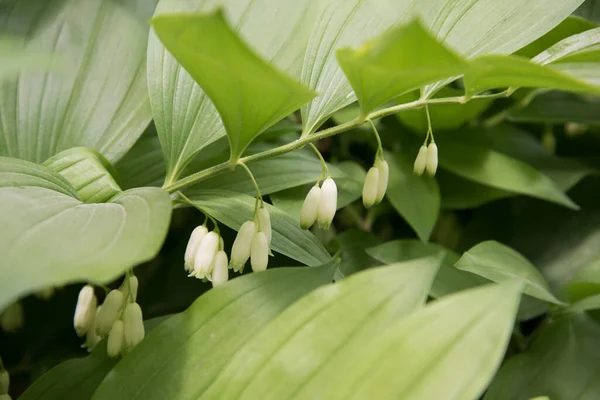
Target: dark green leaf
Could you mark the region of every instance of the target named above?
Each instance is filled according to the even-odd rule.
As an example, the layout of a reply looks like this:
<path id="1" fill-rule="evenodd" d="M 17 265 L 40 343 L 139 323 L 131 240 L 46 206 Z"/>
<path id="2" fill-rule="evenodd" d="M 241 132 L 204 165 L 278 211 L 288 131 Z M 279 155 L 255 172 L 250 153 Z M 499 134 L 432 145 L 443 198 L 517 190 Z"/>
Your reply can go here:
<path id="1" fill-rule="evenodd" d="M 123 189 L 146 186 L 161 186 L 165 179 L 165 165 L 159 141 L 155 130 L 152 126 L 135 144 L 115 166 L 119 180 L 118 180 Z"/>
<path id="2" fill-rule="evenodd" d="M 536 96 L 525 108 L 517 109 L 509 113 L 509 119 L 518 122 L 555 123 L 577 122 L 585 124 L 600 124 L 600 117 L 597 112 L 600 107 L 600 98 L 593 96 L 577 95 L 577 94 L 558 92 L 551 92 Z"/>
<path id="3" fill-rule="evenodd" d="M 340 259 L 334 278 L 340 280 L 353 274 L 376 265 L 375 261 L 367 254 L 366 249 L 373 247 L 378 243 L 376 236 L 372 233 L 355 229 L 345 231 L 335 237 L 336 254 Z"/>

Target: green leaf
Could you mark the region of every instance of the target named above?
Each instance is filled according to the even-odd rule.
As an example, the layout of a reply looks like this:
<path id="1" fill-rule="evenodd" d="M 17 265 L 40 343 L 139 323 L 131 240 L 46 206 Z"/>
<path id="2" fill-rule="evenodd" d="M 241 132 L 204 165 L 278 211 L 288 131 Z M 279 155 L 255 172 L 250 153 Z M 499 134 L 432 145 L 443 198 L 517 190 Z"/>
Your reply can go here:
<path id="1" fill-rule="evenodd" d="M 173 317 L 158 327 L 149 335 L 111 371 L 93 396 L 93 400 L 143 398 L 147 399 L 184 398 L 198 398 L 199 393 L 206 388 L 206 383 L 219 374 L 236 352 L 263 329 L 266 325 L 291 304 L 312 290 L 331 281 L 332 274 L 330 266 L 312 268 L 280 268 L 243 276 L 235 279 L 220 287 L 211 290 L 199 298 L 184 312 Z"/>
<path id="2" fill-rule="evenodd" d="M 94 204 L 85 204 L 75 196 L 65 194 L 63 187 L 67 185 L 62 177 L 57 178 L 49 169 L 19 160 L 1 158 L 0 167 L 0 224 L 6 228 L 0 231 L 0 309 L 18 297 L 37 290 L 70 282 L 87 280 L 97 283 L 104 283 L 112 280 L 131 267 L 153 258 L 160 249 L 169 225 L 171 212 L 171 201 L 168 193 L 157 188 L 139 188 L 120 193 L 106 203 Z M 50 187 L 57 185 L 63 190 L 57 191 Z"/>
<path id="3" fill-rule="evenodd" d="M 600 261 L 595 258 L 590 263 L 580 268 L 574 275 L 569 283 L 567 288 L 570 300 L 573 302 L 580 300 L 589 296 L 595 295 L 600 293 Z"/>
<path id="4" fill-rule="evenodd" d="M 596 23 L 600 23 L 600 3 L 596 0 L 586 0 L 574 13 L 574 14 L 587 19 Z"/>
<path id="5" fill-rule="evenodd" d="M 423 304 L 439 262 L 439 257 L 430 257 L 361 272 L 342 281 L 319 289 L 306 296 L 283 312 L 236 354 L 227 367 L 211 382 L 202 382 L 204 387 L 211 385 L 201 394 L 205 399 L 255 399 L 268 397 L 285 399 L 300 398 L 330 397 L 325 390 L 339 387 L 339 371 L 359 358 L 366 345 L 396 321 Z"/>
<path id="6" fill-rule="evenodd" d="M 168 174 L 167 182 L 173 182 L 197 154 L 209 145 L 225 135 L 225 129 L 218 112 L 207 95 L 162 44 L 151 29 L 148 45 L 148 85 L 154 118 L 167 166 Z M 298 2 L 286 1 L 273 8 L 270 0 L 238 0 L 222 2 L 218 5 L 224 7 L 227 19 L 244 40 L 248 42 L 260 55 L 294 77 L 298 78 L 302 59 L 318 3 L 313 0 Z M 217 4 L 214 0 L 185 1 L 173 0 L 161 0 L 154 15 L 181 13 L 195 13 L 212 11 Z"/>
<path id="7" fill-rule="evenodd" d="M 362 114 L 366 115 L 378 106 L 406 92 L 422 87 L 427 84 L 463 73 L 467 66 L 467 62 L 442 45 L 416 20 L 406 25 L 401 25 L 377 38 L 369 41 L 356 50 L 345 48 L 337 51 L 337 60 L 351 85 L 357 97 L 362 110 Z M 405 56 L 411 54 L 410 58 Z"/>
<path id="8" fill-rule="evenodd" d="M 367 269 L 376 265 L 375 261 L 367 254 L 366 249 L 375 246 L 378 242 L 377 238 L 373 233 L 355 229 L 351 229 L 343 232 L 335 237 L 333 244 L 336 250 L 334 252 L 340 259 L 334 278 L 336 280 L 340 280 L 362 270 Z"/>
<path id="9" fill-rule="evenodd" d="M 457 210 L 475 208 L 480 206 L 497 200 L 515 196 L 515 194 L 507 191 L 494 188 L 465 179 L 464 179 L 440 169 L 436 174 L 436 180 L 439 186 L 441 194 L 441 205 L 442 209 Z"/>
<path id="10" fill-rule="evenodd" d="M 115 171 L 112 165 L 101 155 L 95 151 L 84 147 L 76 147 L 61 152 L 52 157 L 44 162 L 43 165 L 60 174 L 69 182 L 77 192 L 80 199 L 87 203 L 102 203 L 107 201 L 122 191 L 113 178 Z"/>
<path id="11" fill-rule="evenodd" d="M 0 112 L 3 122 L 0 127 L 0 155 L 19 158 L 39 163 L 63 150 L 78 146 L 89 147 L 99 152 L 111 162 L 115 162 L 135 143 L 150 121 L 151 117 L 147 91 L 145 66 L 148 29 L 146 22 L 154 2 L 150 1 L 139 7 L 124 5 L 122 0 L 98 0 L 86 2 L 67 0 L 47 3 L 18 3 L 0 23 L 0 30 L 28 40 L 27 45 L 40 51 L 58 54 L 64 62 L 59 73 L 55 72 L 53 66 L 43 65 L 43 72 L 7 80 L 0 83 Z"/>
<path id="12" fill-rule="evenodd" d="M 526 399 L 541 395 L 547 396 L 553 400 L 571 400 L 575 398 L 589 400 L 600 397 L 600 371 L 598 367 L 600 360 L 599 341 L 600 330 L 596 323 L 583 316 L 575 316 L 554 321 L 542 331 L 529 350 L 522 354 L 511 358 L 501 368 L 490 387 L 484 400 L 499 400 Z"/>
<path id="13" fill-rule="evenodd" d="M 395 154 L 387 153 L 386 157 L 389 167 L 389 181 L 386 195 L 390 202 L 396 210 L 412 227 L 422 241 L 427 242 L 439 215 L 440 203 L 439 189 L 435 180 L 427 176 L 416 176 L 413 171 L 412 160 L 406 150 Z"/>
<path id="14" fill-rule="evenodd" d="M 119 182 L 124 189 L 147 186 L 153 186 L 160 187 L 164 181 L 166 172 L 165 168 L 165 164 L 157 134 L 155 129 L 151 126 L 125 155 L 115 166 Z"/>
<path id="15" fill-rule="evenodd" d="M 59 71 L 61 59 L 54 54 L 38 50 L 32 47 L 25 46 L 20 39 L 10 36 L 0 36 L 0 59 L 2 59 L 2 64 L 0 64 L 0 81 L 7 78 L 11 78 L 20 73 L 32 73 L 42 71 L 47 68 L 50 69 L 54 68 L 55 71 Z"/>
<path id="16" fill-rule="evenodd" d="M 546 200 L 574 209 L 578 208 L 576 204 L 564 194 L 550 178 L 525 163 L 488 148 L 455 142 L 449 140 L 439 144 L 439 162 L 442 167 L 459 176 L 491 187 Z"/>
<path id="17" fill-rule="evenodd" d="M 378 246 L 367 249 L 367 253 L 375 259 L 386 264 L 392 264 L 434 255 L 441 253 L 444 255 L 442 262 L 431 288 L 429 295 L 435 298 L 439 298 L 457 292 L 478 286 L 490 282 L 474 274 L 456 269 L 453 265 L 461 258 L 458 254 L 437 244 L 431 243 L 424 243 L 418 240 L 408 239 L 387 242 Z"/>
<path id="18" fill-rule="evenodd" d="M 561 92 L 549 92 L 537 96 L 524 108 L 512 110 L 509 115 L 509 119 L 516 122 L 557 123 L 577 122 L 585 124 L 599 124 L 600 120 L 597 111 L 600 106 L 600 98 L 593 96 L 587 96 Z"/>
<path id="19" fill-rule="evenodd" d="M 56 366 L 34 381 L 18 399 L 23 400 L 45 400 L 68 399 L 90 399 L 104 378 L 118 362 L 119 358 L 109 358 L 106 352 L 106 339 L 98 343 L 90 355 L 86 357 L 70 359 Z M 172 316 L 153 318 L 144 322 L 146 334 L 150 333 L 153 329 Z"/>
<path id="20" fill-rule="evenodd" d="M 276 69 L 253 53 L 227 24 L 222 11 L 218 10 L 210 14 L 168 15 L 157 15 L 152 21 L 153 29 L 165 46 L 174 56 L 208 95 L 219 112 L 228 135 L 231 148 L 231 162 L 234 164 L 255 137 L 314 97 L 311 91 Z M 205 38 L 198 42 L 197 37 Z"/>
<path id="21" fill-rule="evenodd" d="M 307 265 L 321 265 L 331 260 L 331 256 L 314 235 L 301 229 L 298 222 L 292 217 L 277 208 L 265 203 L 271 217 L 272 231 L 272 241 L 271 246 L 273 250 Z M 254 198 L 244 194 L 221 190 L 206 190 L 189 197 L 193 204 L 222 223 L 235 230 L 239 229 L 242 224 L 253 217 L 255 202 Z"/>
<path id="22" fill-rule="evenodd" d="M 600 28 L 595 28 L 584 31 L 565 38 L 534 57 L 532 61 L 541 65 L 545 65 L 560 62 L 570 56 L 577 55 L 582 52 L 597 50 L 598 46 L 600 43 Z"/>
<path id="23" fill-rule="evenodd" d="M 500 283 L 506 281 L 520 280 L 524 283 L 523 293 L 554 304 L 565 305 L 552 294 L 550 287 L 541 273 L 524 257 L 516 251 L 495 241 L 485 241 L 465 252 L 456 264 L 456 268 L 479 275 L 493 281 Z"/>

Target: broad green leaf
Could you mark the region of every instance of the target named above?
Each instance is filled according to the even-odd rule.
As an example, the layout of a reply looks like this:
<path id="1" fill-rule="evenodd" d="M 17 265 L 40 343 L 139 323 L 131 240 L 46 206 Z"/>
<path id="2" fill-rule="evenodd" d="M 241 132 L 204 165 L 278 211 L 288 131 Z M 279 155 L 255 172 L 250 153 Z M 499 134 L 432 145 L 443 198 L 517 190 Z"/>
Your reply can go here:
<path id="1" fill-rule="evenodd" d="M 512 110 L 509 115 L 510 121 L 523 122 L 550 123 L 556 123 L 577 122 L 585 124 L 599 124 L 600 120 L 597 111 L 600 106 L 600 99 L 595 96 L 589 96 L 560 92 L 550 92 L 536 96 L 525 108 Z"/>
<path id="2" fill-rule="evenodd" d="M 571 304 L 565 311 L 568 313 L 573 313 L 577 314 L 582 312 L 596 310 L 600 309 L 600 294 L 596 294 L 586 297 L 578 301 Z M 595 291 L 598 292 L 598 290 Z"/>
<path id="3" fill-rule="evenodd" d="M 574 14 L 587 19 L 596 23 L 600 23 L 600 3 L 596 0 L 587 0 L 576 10 L 575 10 Z"/>
<path id="4" fill-rule="evenodd" d="M 600 397 L 600 355 L 598 338 L 600 334 L 598 325 L 585 316 L 579 315 L 554 321 L 542 331 L 529 350 L 522 354 L 512 357 L 503 365 L 491 385 L 484 400 L 502 400 L 527 399 L 537 396 L 544 395 L 553 400 L 592 400 Z"/>
<path id="5" fill-rule="evenodd" d="M 436 180 L 439 186 L 441 195 L 441 209 L 457 210 L 475 208 L 480 206 L 497 200 L 516 196 L 516 194 L 474 182 L 457 176 L 440 169 L 436 174 Z"/>
<path id="6" fill-rule="evenodd" d="M 77 192 L 80 199 L 87 203 L 102 203 L 107 201 L 122 191 L 113 178 L 115 171 L 112 165 L 101 155 L 95 151 L 84 147 L 76 147 L 61 152 L 52 157 L 44 162 L 43 165 L 63 176 L 73 187 Z"/>
<path id="7" fill-rule="evenodd" d="M 455 294 L 435 302 L 400 319 L 376 336 L 363 341 L 361 350 L 350 360 L 331 372 L 326 383 L 319 386 L 304 386 L 294 398 L 361 399 L 408 399 L 423 400 L 451 398 L 465 400 L 476 400 L 482 394 L 502 360 L 513 326 L 520 295 L 518 286 L 514 282 L 500 285 L 489 285 Z"/>
<path id="8" fill-rule="evenodd" d="M 595 295 L 600 293 L 600 261 L 595 258 L 592 262 L 584 266 L 577 271 L 569 283 L 567 288 L 570 300 L 573 302 L 580 300 L 589 296 Z"/>
<path id="9" fill-rule="evenodd" d="M 18 399 L 23 400 L 45 400 L 68 399 L 90 399 L 97 388 L 104 378 L 118 362 L 119 358 L 110 358 L 106 352 L 106 340 L 100 341 L 88 357 L 70 359 L 56 366 L 34 381 Z M 146 334 L 150 333 L 153 329 L 172 316 L 165 316 L 152 319 L 144 322 Z"/>
<path id="10" fill-rule="evenodd" d="M 98 283 L 108 282 L 138 264 L 154 257 L 161 247 L 169 225 L 171 212 L 171 203 L 169 194 L 157 188 L 140 188 L 122 192 L 106 203 L 85 204 L 76 197 L 51 189 L 57 185 L 63 187 L 68 184 L 61 178 L 57 179 L 50 169 L 40 173 L 43 167 L 17 160 L 2 158 L 0 165 L 0 224 L 5 228 L 0 231 L 0 308 L 21 296 L 46 287 L 62 285 L 70 282 L 86 280 Z"/>
<path id="11" fill-rule="evenodd" d="M 518 280 L 524 283 L 523 293 L 554 304 L 563 305 L 564 303 L 556 298 L 552 293 L 549 286 L 540 272 L 524 257 L 516 251 L 495 241 L 485 241 L 465 252 L 455 266 L 464 271 L 470 272 L 499 283 L 506 281 Z"/>
<path id="12" fill-rule="evenodd" d="M 165 164 L 157 134 L 155 129 L 150 128 L 121 159 L 115 166 L 121 187 L 125 189 L 146 186 L 153 186 L 160 187 L 165 180 Z"/>
<path id="13" fill-rule="evenodd" d="M 168 174 L 167 182 L 171 182 L 178 177 L 197 153 L 204 150 L 207 146 L 225 135 L 225 130 L 219 114 L 206 94 L 167 50 L 151 29 L 148 45 L 148 75 L 150 99 L 157 129 L 167 166 Z M 302 59 L 310 31 L 315 20 L 320 2 L 315 0 L 279 2 L 277 7 L 272 7 L 272 0 L 227 0 L 223 1 L 209 0 L 160 0 L 155 15 L 179 13 L 195 13 L 212 11 L 216 6 L 223 7 L 228 20 L 238 33 L 262 56 L 293 77 L 299 77 Z"/>
<path id="14" fill-rule="evenodd" d="M 367 249 L 367 253 L 376 260 L 388 264 L 392 264 L 434 255 L 441 253 L 445 255 L 432 285 L 429 295 L 435 298 L 439 298 L 447 295 L 484 284 L 489 282 L 489 281 L 469 272 L 458 270 L 453 265 L 459 260 L 460 256 L 453 251 L 433 243 L 424 243 L 418 240 L 408 239 L 387 242 L 378 246 Z"/>
<path id="15" fill-rule="evenodd" d="M 142 398 L 147 399 L 197 399 L 208 381 L 218 375 L 240 348 L 259 333 L 264 327 L 292 303 L 319 286 L 331 282 L 332 276 L 331 266 L 310 268 L 281 268 L 239 277 L 220 287 L 211 290 L 199 298 L 184 312 L 173 317 L 158 327 L 150 334 L 109 373 L 94 395 L 93 400 Z"/>
<path id="16" fill-rule="evenodd" d="M 306 296 L 283 312 L 236 354 L 229 364 L 213 382 L 201 383 L 211 385 L 201 393 L 203 398 L 212 399 L 303 398 L 330 397 L 324 393 L 335 380 L 340 369 L 354 362 L 361 354 L 366 344 L 376 339 L 381 331 L 423 304 L 441 258 L 434 256 L 361 272 L 342 281 L 319 289 Z"/>
<path id="17" fill-rule="evenodd" d="M 416 20 L 406 25 L 401 25 L 377 38 L 368 41 L 356 50 L 348 48 L 337 50 L 337 60 L 351 85 L 357 97 L 362 110 L 362 115 L 366 115 L 378 106 L 406 92 L 422 87 L 427 84 L 463 73 L 467 67 L 467 62 L 442 45 Z"/>
<path id="18" fill-rule="evenodd" d="M 581 52 L 585 52 L 593 50 L 597 50 L 600 43 L 600 28 L 594 28 L 568 37 L 556 43 L 552 46 L 534 57 L 531 61 L 541 65 L 545 65 L 558 62 L 570 56 L 575 55 Z"/>
<path id="19" fill-rule="evenodd" d="M 157 15 L 152 21 L 154 31 L 166 47 L 202 88 L 213 102 L 220 115 L 228 135 L 231 148 L 231 163 L 234 164 L 255 137 L 314 97 L 312 92 L 260 58 L 250 49 L 226 23 L 223 11 L 219 10 L 209 14 L 167 15 Z M 198 41 L 199 36 L 204 40 Z"/>
<path id="20" fill-rule="evenodd" d="M 300 228 L 299 223 L 293 218 L 277 208 L 265 203 L 265 206 L 270 213 L 272 226 L 272 238 L 271 249 L 307 265 L 320 265 L 331 260 L 331 256 L 313 234 Z M 244 194 L 221 190 L 206 190 L 189 197 L 193 204 L 219 221 L 237 231 L 242 224 L 253 217 L 255 202 L 254 198 Z"/>
<path id="21" fill-rule="evenodd" d="M 37 50 L 34 48 L 25 46 L 20 40 L 10 36 L 0 36 L 0 58 L 2 62 L 0 65 L 0 81 L 12 77 L 21 73 L 32 73 L 42 71 L 47 68 L 51 69 L 54 65 L 54 71 L 60 71 L 60 58 L 51 53 Z"/>
<path id="22" fill-rule="evenodd" d="M 495 188 L 542 199 L 563 205 L 569 208 L 577 209 L 577 205 L 563 193 L 554 181 L 534 168 L 518 160 L 489 148 L 449 141 L 438 144 L 440 165 L 445 169 L 461 177 Z"/>
<path id="23" fill-rule="evenodd" d="M 355 229 L 347 230 L 336 236 L 333 242 L 334 250 L 334 254 L 340 258 L 334 278 L 336 280 L 340 280 L 362 270 L 375 266 L 376 262 L 367 255 L 366 249 L 373 247 L 378 243 L 377 237 L 373 233 Z M 333 246 L 328 245 L 329 249 Z"/>
<path id="24" fill-rule="evenodd" d="M 0 24 L 0 31 L 19 37 L 27 38 L 27 46 L 59 55 L 63 61 L 59 72 L 51 66 L 44 66 L 42 73 L 30 74 L 24 70 L 25 75 L 3 81 L 0 85 L 0 155 L 18 158 L 40 163 L 62 150 L 77 146 L 85 146 L 95 150 L 114 163 L 135 143 L 150 121 L 151 115 L 147 92 L 145 63 L 148 27 L 146 20 L 151 14 L 154 2 L 126 2 L 122 0 L 64 0 L 49 2 L 17 1 Z"/>

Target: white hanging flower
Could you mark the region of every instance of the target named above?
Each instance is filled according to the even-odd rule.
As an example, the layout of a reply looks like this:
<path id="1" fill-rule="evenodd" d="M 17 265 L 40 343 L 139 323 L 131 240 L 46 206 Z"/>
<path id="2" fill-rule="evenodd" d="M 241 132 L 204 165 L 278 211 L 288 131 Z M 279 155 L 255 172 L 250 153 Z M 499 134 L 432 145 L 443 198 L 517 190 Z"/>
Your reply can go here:
<path id="1" fill-rule="evenodd" d="M 208 229 L 203 225 L 202 225 L 195 228 L 191 235 L 187 245 L 184 258 L 185 271 L 192 272 L 194 268 L 194 261 L 196 254 L 201 242 L 208 232 Z"/>
<path id="2" fill-rule="evenodd" d="M 107 353 L 109 357 L 117 357 L 121 352 L 123 348 L 124 336 L 124 326 L 123 321 L 117 320 L 113 325 L 108 336 L 107 345 Z"/>
<path id="3" fill-rule="evenodd" d="M 383 159 L 378 159 L 375 163 L 375 167 L 379 171 L 379 175 L 378 186 L 377 191 L 376 204 L 380 203 L 383 199 L 387 190 L 389 174 L 389 167 L 387 162 Z"/>
<path id="4" fill-rule="evenodd" d="M 97 299 L 94 293 L 94 288 L 90 285 L 86 285 L 81 290 L 79 294 L 74 317 L 74 326 L 77 333 L 80 337 L 86 334 L 92 324 L 95 317 L 97 303 Z"/>
<path id="5" fill-rule="evenodd" d="M 105 300 L 97 314 L 95 325 L 96 334 L 102 337 L 106 336 L 110 331 L 113 325 L 118 318 L 123 302 L 124 297 L 122 292 L 119 290 L 111 290 L 108 294 Z"/>
<path id="6" fill-rule="evenodd" d="M 214 263 L 215 257 L 219 247 L 220 239 L 219 235 L 215 232 L 211 231 L 203 238 L 197 251 L 194 263 L 194 270 L 192 275 L 199 279 L 206 278 L 211 272 Z"/>
<path id="7" fill-rule="evenodd" d="M 337 209 L 337 187 L 333 179 L 327 178 L 323 183 L 321 187 L 321 196 L 319 202 L 317 217 L 318 226 L 324 229 L 328 229 L 332 222 Z"/>
<path id="8" fill-rule="evenodd" d="M 363 204 L 366 208 L 370 208 L 372 206 L 376 203 L 378 191 L 379 181 L 379 170 L 375 167 L 371 167 L 367 173 L 364 184 L 362 194 Z"/>
<path id="9" fill-rule="evenodd" d="M 246 221 L 240 228 L 232 247 L 231 254 L 230 267 L 236 272 L 242 270 L 245 264 L 250 257 L 252 241 L 256 231 L 256 223 L 253 221 Z"/>
<path id="10" fill-rule="evenodd" d="M 257 272 L 266 270 L 268 263 L 268 244 L 266 236 L 263 232 L 257 232 L 254 236 L 252 241 L 251 252 L 251 264 L 253 272 Z"/>
<path id="11" fill-rule="evenodd" d="M 137 300 L 137 296 L 139 284 L 138 278 L 134 275 L 130 275 L 129 279 L 125 279 L 121 287 L 121 290 L 123 294 L 123 298 L 127 301 L 134 302 Z M 130 295 L 130 289 L 131 291 L 131 298 Z M 192 261 L 192 267 L 193 265 L 193 259 Z"/>
<path id="12" fill-rule="evenodd" d="M 301 210 L 300 219 L 300 224 L 302 229 L 309 229 L 317 220 L 319 204 L 321 196 L 321 189 L 316 185 L 311 188 L 305 199 Z"/>
<path id="13" fill-rule="evenodd" d="M 134 347 L 143 340 L 145 333 L 143 322 L 143 317 L 141 308 L 138 303 L 131 303 L 127 305 L 123 314 L 124 338 L 125 346 L 130 349 Z"/>
<path id="14" fill-rule="evenodd" d="M 10 377 L 7 371 L 6 370 L 2 370 L 1 372 L 0 370 L 0 394 L 4 394 L 8 393 L 10 382 Z"/>
<path id="15" fill-rule="evenodd" d="M 95 315 L 94 322 L 88 331 L 86 335 L 86 339 L 82 347 L 86 348 L 88 351 L 92 351 L 96 345 L 102 338 L 96 334 L 96 322 L 98 318 L 98 314 L 102 308 L 102 306 L 98 306 Z"/>
<path id="16" fill-rule="evenodd" d="M 425 170 L 427 162 L 427 152 L 428 154 L 427 147 L 424 145 L 420 147 L 419 151 L 414 163 L 414 173 L 419 176 L 423 174 Z"/>
<path id="17" fill-rule="evenodd" d="M 229 272 L 228 267 L 228 263 L 227 254 L 222 250 L 216 254 L 215 264 L 213 269 L 211 279 L 212 277 L 212 286 L 216 287 L 221 285 L 228 281 L 228 274 Z"/>
<path id="18" fill-rule="evenodd" d="M 269 213 L 266 208 L 262 207 L 257 210 L 257 216 L 259 223 L 260 231 L 264 233 L 270 246 L 272 236 L 271 221 Z"/>
<path id="19" fill-rule="evenodd" d="M 434 176 L 436 172 L 438 164 L 438 149 L 436 144 L 434 143 L 430 143 L 427 149 L 427 156 L 426 169 L 429 175 Z"/>

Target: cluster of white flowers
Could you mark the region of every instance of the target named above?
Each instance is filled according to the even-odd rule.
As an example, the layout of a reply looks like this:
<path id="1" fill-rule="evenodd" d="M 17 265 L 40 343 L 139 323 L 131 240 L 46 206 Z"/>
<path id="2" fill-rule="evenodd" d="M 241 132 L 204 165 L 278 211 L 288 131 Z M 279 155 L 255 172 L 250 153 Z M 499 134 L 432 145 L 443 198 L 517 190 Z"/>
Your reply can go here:
<path id="1" fill-rule="evenodd" d="M 194 229 L 189 239 L 184 258 L 185 271 L 189 272 L 189 276 L 212 281 L 214 287 L 225 283 L 228 279 L 228 260 L 227 255 L 224 250 L 224 245 L 223 240 L 216 231 L 209 232 L 205 225 L 201 225 Z"/>
<path id="2" fill-rule="evenodd" d="M 10 377 L 7 371 L 2 369 L 0 369 L 0 400 L 11 400 L 11 398 L 9 394 L 8 394 L 10 383 Z"/>
<path id="3" fill-rule="evenodd" d="M 317 184 L 311 188 L 304 201 L 300 216 L 300 224 L 303 229 L 308 229 L 316 222 L 321 229 L 328 229 L 332 222 L 337 209 L 337 186 L 332 178 L 327 178 L 320 187 Z"/>
<path id="4" fill-rule="evenodd" d="M 368 170 L 363 189 L 362 196 L 364 207 L 369 208 L 380 203 L 384 197 L 387 189 L 389 172 L 389 168 L 387 162 L 383 159 L 377 159 L 372 167 Z"/>
<path id="5" fill-rule="evenodd" d="M 244 269 L 246 262 L 250 259 L 252 270 L 257 272 L 266 270 L 268 263 L 269 252 L 272 235 L 270 216 L 266 208 L 262 207 L 257 210 L 254 220 L 246 221 L 241 227 L 232 246 L 230 268 L 236 272 L 240 272 Z"/>
<path id="6" fill-rule="evenodd" d="M 437 146 L 433 141 L 427 146 L 423 145 L 420 149 L 414 163 L 414 173 L 419 176 L 423 174 L 426 170 L 429 175 L 434 176 L 436 172 L 438 164 L 438 151 Z"/>
<path id="7" fill-rule="evenodd" d="M 13 333 L 20 329 L 24 324 L 24 312 L 21 303 L 17 301 L 11 304 L 1 313 L 0 318 L 0 325 L 3 331 L 9 333 Z"/>
<path id="8" fill-rule="evenodd" d="M 79 336 L 87 336 L 84 346 L 90 350 L 94 348 L 101 338 L 108 336 L 107 345 L 107 354 L 111 357 L 115 357 L 122 353 L 135 347 L 144 337 L 145 333 L 141 308 L 136 302 L 138 287 L 138 280 L 134 275 L 125 279 L 120 289 L 111 290 L 106 297 L 102 305 L 97 306 L 97 300 L 92 285 L 87 285 L 80 290 L 74 317 L 74 327 Z"/>

